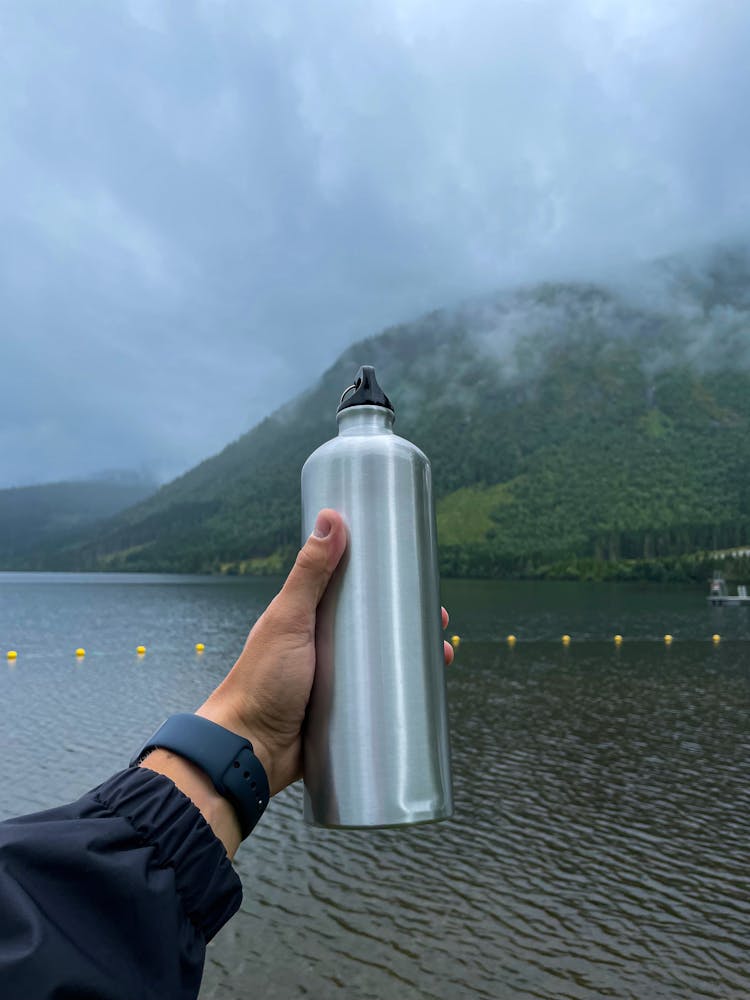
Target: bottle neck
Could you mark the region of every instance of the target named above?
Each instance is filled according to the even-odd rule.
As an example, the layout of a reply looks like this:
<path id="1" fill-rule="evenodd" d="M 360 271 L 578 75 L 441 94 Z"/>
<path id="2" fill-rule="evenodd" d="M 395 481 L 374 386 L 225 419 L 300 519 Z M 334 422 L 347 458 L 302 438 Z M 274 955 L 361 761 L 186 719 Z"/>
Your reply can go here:
<path id="1" fill-rule="evenodd" d="M 339 436 L 357 436 L 375 434 L 393 433 L 394 413 L 386 407 L 371 405 L 359 405 L 346 408 L 337 414 Z"/>

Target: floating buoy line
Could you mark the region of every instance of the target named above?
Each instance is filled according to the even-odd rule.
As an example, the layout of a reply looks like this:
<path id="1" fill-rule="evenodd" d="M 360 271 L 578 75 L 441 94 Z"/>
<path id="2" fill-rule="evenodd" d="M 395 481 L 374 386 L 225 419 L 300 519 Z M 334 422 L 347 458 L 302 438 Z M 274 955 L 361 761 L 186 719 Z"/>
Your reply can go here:
<path id="1" fill-rule="evenodd" d="M 19 652 L 13 648 L 6 652 L 6 658 L 9 662 L 16 661 L 19 657 Z M 76 660 L 80 661 L 86 658 L 86 651 L 84 647 L 77 647 L 74 653 Z M 458 649 L 462 639 L 461 635 L 455 634 L 450 637 L 450 642 L 454 649 Z M 518 640 L 515 634 L 506 635 L 505 641 L 510 648 L 514 647 Z M 148 649 L 145 645 L 140 644 L 136 648 L 136 653 L 139 658 L 144 658 Z M 570 646 L 573 640 L 570 634 L 564 633 L 560 640 L 563 646 Z M 616 647 L 622 646 L 624 639 L 622 634 L 618 633 L 613 636 L 612 641 Z M 663 637 L 664 646 L 671 646 L 674 641 L 674 636 L 667 632 Z M 194 646 L 195 654 L 202 654 L 206 648 L 204 642 L 197 642 Z M 721 641 L 721 634 L 715 633 L 709 638 L 713 645 L 719 645 Z M 652 640 L 637 639 L 640 642 Z"/>
<path id="2" fill-rule="evenodd" d="M 74 652 L 75 660 L 83 660 L 86 656 L 86 651 L 84 647 L 77 647 Z M 6 659 L 9 661 L 14 661 L 18 659 L 19 655 L 18 650 L 12 649 L 6 652 Z M 136 653 L 140 659 L 146 655 L 147 647 L 141 644 L 136 647 Z M 205 649 L 205 644 L 201 642 L 195 644 L 195 653 L 203 653 Z"/>
<path id="3" fill-rule="evenodd" d="M 611 639 L 616 647 L 621 646 L 624 642 L 624 638 L 622 634 L 616 632 Z M 505 641 L 510 648 L 514 647 L 518 640 L 516 634 L 510 634 L 506 636 Z M 570 646 L 573 640 L 570 634 L 566 633 L 562 635 L 560 640 L 563 646 Z M 674 637 L 670 632 L 663 635 L 663 642 L 665 646 L 673 645 Z M 450 641 L 455 650 L 460 645 L 461 639 L 460 635 L 452 635 Z M 720 634 L 716 633 L 711 636 L 710 641 L 715 645 L 719 644 L 721 640 Z M 638 642 L 653 641 L 648 639 L 637 639 Z M 596 640 L 586 640 L 589 641 L 598 641 Z"/>

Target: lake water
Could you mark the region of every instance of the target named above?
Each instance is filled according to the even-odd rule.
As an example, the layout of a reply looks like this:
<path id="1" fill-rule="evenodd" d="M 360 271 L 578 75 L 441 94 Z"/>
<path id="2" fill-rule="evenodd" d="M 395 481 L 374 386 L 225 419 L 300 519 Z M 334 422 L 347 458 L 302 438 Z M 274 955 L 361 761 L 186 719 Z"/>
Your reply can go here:
<path id="1" fill-rule="evenodd" d="M 442 593 L 462 642 L 448 680 L 454 757 L 456 816 L 449 822 L 404 830 L 328 832 L 303 825 L 299 787 L 279 795 L 236 859 L 246 894 L 241 911 L 210 946 L 201 997 L 208 998 L 547 998 L 746 998 L 750 993 L 750 619 L 747 609 L 709 608 L 701 591 L 614 585 L 446 582 Z M 247 630 L 275 591 L 275 582 L 178 577 L 0 574 L 0 652 L 19 650 L 15 664 L 0 660 L 0 816 L 22 813 L 71 799 L 125 765 L 132 752 L 169 712 L 194 709 L 222 676 L 241 648 Z M 513 650 L 503 640 L 510 631 L 519 637 Z M 619 649 L 610 640 L 617 631 L 626 639 Z M 134 654 L 139 642 L 149 647 L 145 658 Z M 563 632 L 573 635 L 570 648 L 559 643 Z M 40 737 L 55 753 L 38 753 Z M 670 648 L 661 639 L 667 631 L 676 637 Z M 79 645 L 88 652 L 81 662 L 73 654 Z"/>

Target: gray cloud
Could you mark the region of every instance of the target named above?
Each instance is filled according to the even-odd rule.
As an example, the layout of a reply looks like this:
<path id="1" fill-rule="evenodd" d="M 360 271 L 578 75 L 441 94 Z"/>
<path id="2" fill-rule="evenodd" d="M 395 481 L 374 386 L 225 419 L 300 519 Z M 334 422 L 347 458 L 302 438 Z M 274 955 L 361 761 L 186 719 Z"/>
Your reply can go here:
<path id="1" fill-rule="evenodd" d="M 351 340 L 428 309 L 510 284 L 551 277 L 618 277 L 637 262 L 724 239 L 747 239 L 750 216 L 750 134 L 745 126 L 750 86 L 750 8 L 741 0 L 677 0 L 656 4 L 626 0 L 471 0 L 462 4 L 409 0 L 304 4 L 289 1 L 99 4 L 8 4 L 0 15 L 0 208 L 3 238 L 0 248 L 0 371 L 0 486 L 76 476 L 115 466 L 146 467 L 167 478 L 225 444 L 316 377 Z"/>

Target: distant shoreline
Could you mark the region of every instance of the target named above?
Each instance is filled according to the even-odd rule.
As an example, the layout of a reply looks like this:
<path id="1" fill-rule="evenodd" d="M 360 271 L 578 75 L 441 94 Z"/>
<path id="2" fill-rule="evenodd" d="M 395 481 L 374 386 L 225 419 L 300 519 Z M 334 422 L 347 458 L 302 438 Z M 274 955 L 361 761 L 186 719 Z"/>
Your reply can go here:
<path id="1" fill-rule="evenodd" d="M 441 580 L 456 580 L 523 582 L 632 583 L 643 585 L 680 584 L 704 588 L 718 567 L 728 584 L 750 583 L 750 553 L 723 556 L 707 553 L 647 560 L 600 561 L 573 557 L 544 565 L 527 565 L 511 567 L 506 563 L 494 569 L 490 558 L 473 572 L 468 560 L 458 567 L 455 551 L 447 557 L 441 551 Z M 264 580 L 283 579 L 291 566 L 291 561 L 275 559 L 254 560 L 241 564 L 225 564 L 218 568 L 197 569 L 187 572 L 165 566 L 129 568 L 114 565 L 82 568 L 0 567 L 0 575 L 73 576 L 88 576 L 106 578 L 121 576 L 133 579 L 149 576 L 166 576 L 186 579 L 225 580 L 255 579 Z"/>

